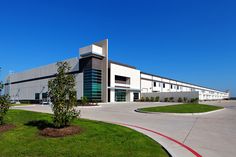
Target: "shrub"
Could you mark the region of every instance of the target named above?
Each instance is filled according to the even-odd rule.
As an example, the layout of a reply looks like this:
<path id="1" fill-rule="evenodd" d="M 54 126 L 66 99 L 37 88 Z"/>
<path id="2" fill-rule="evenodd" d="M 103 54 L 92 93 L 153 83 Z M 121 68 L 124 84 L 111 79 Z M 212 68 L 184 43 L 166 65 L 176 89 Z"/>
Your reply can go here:
<path id="1" fill-rule="evenodd" d="M 81 104 L 84 106 L 88 104 L 88 98 L 86 96 L 82 96 L 84 97 L 81 97 Z"/>
<path id="2" fill-rule="evenodd" d="M 10 102 L 9 100 L 9 96 L 4 95 L 0 95 L 0 124 L 1 126 L 4 122 L 4 117 L 9 109 L 10 105 L 9 107 Z M 1 82 L 0 83 L 0 94 L 3 88 L 3 86 Z"/>
<path id="3" fill-rule="evenodd" d="M 147 102 L 151 101 L 150 100 L 149 97 L 146 97 L 145 100 Z"/>
<path id="4" fill-rule="evenodd" d="M 169 100 L 170 102 L 174 102 L 174 97 L 170 97 Z"/>
<path id="5" fill-rule="evenodd" d="M 190 101 L 190 103 L 198 103 L 198 98 L 192 98 Z"/>
<path id="6" fill-rule="evenodd" d="M 154 102 L 155 98 L 154 100 L 154 97 L 151 97 L 150 101 L 153 102 Z"/>
<path id="7" fill-rule="evenodd" d="M 183 100 L 180 96 L 178 99 L 178 102 L 183 102 Z"/>
<path id="8" fill-rule="evenodd" d="M 165 99 L 164 97 L 164 102 L 168 102 L 169 100 L 170 99 L 166 97 Z"/>
<path id="9" fill-rule="evenodd" d="M 53 123 L 55 127 L 59 128 L 64 127 L 69 125 L 73 119 L 80 116 L 80 112 L 76 111 L 74 108 L 77 104 L 77 100 L 75 88 L 75 79 L 74 75 L 70 74 L 67 74 L 70 70 L 69 64 L 66 62 L 58 62 L 57 65 L 58 66 L 57 73 L 56 77 L 48 82 L 49 96 L 52 102 L 53 118 Z"/>
<path id="10" fill-rule="evenodd" d="M 143 97 L 141 97 L 140 101 L 143 102 L 145 101 L 145 98 Z"/>
<path id="11" fill-rule="evenodd" d="M 195 99 L 193 98 L 191 98 L 190 101 L 190 103 L 194 103 Z"/>
<path id="12" fill-rule="evenodd" d="M 185 96 L 183 99 L 184 102 L 188 102 L 188 100 Z"/>
<path id="13" fill-rule="evenodd" d="M 195 103 L 199 103 L 199 98 L 195 98 Z"/>
<path id="14" fill-rule="evenodd" d="M 25 104 L 30 104 L 32 103 L 28 100 L 20 100 L 20 103 Z"/>
<path id="15" fill-rule="evenodd" d="M 159 102 L 159 98 L 160 100 L 159 96 L 156 96 L 155 99 L 156 102 Z"/>

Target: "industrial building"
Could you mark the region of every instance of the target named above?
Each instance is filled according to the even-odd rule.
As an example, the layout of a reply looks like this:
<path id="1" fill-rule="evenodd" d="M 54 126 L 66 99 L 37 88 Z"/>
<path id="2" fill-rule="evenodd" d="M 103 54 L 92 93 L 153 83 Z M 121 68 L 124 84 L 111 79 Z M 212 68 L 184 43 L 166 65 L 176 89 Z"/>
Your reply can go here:
<path id="1" fill-rule="evenodd" d="M 184 82 L 143 72 L 135 67 L 109 60 L 108 57 L 108 39 L 92 44 L 79 49 L 79 56 L 77 57 L 66 60 L 71 67 L 69 74 L 74 74 L 76 81 L 76 87 L 78 101 L 81 97 L 85 96 L 90 100 L 102 102 L 131 102 L 140 99 L 141 96 L 149 96 L 172 97 L 177 98 L 181 97 L 194 98 L 199 98 L 199 100 L 216 100 L 229 98 L 229 92 L 225 92 L 205 87 Z M 44 66 L 18 73 L 11 74 L 7 77 L 5 85 L 5 93 L 10 95 L 11 100 L 36 102 L 48 100 L 48 81 L 56 76 L 57 70 L 56 63 Z"/>

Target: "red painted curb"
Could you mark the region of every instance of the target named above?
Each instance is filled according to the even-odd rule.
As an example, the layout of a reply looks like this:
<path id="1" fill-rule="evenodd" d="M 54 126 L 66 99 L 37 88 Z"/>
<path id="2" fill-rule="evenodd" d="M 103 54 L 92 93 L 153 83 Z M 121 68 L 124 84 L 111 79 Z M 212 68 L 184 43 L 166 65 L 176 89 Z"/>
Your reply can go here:
<path id="1" fill-rule="evenodd" d="M 178 144 L 182 147 L 183 147 L 189 151 L 197 157 L 202 157 L 201 155 L 191 148 L 184 144 L 170 137 L 156 131 L 151 130 L 146 128 L 134 125 L 131 125 L 122 123 L 118 123 L 118 124 L 128 126 L 137 128 L 151 132 L 161 136 Z"/>

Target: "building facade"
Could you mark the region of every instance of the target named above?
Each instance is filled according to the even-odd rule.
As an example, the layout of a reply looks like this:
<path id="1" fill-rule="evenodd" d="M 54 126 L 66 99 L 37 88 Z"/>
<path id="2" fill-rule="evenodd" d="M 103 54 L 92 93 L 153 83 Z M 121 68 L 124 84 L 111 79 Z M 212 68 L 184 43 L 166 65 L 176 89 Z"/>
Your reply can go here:
<path id="1" fill-rule="evenodd" d="M 135 67 L 128 65 L 119 63 L 114 61 L 108 60 L 108 39 L 94 43 L 88 46 L 79 49 L 79 57 L 77 57 L 66 60 L 71 67 L 69 74 L 74 74 L 76 81 L 77 98 L 79 99 L 84 96 L 92 101 L 105 102 L 131 102 L 140 99 L 141 96 L 150 97 L 152 96 L 169 97 L 179 98 L 177 97 L 198 98 L 201 100 L 216 100 L 229 98 L 229 93 L 180 81 L 155 75 L 142 72 Z M 11 74 L 7 77 L 5 85 L 5 93 L 10 95 L 11 100 L 20 101 L 29 101 L 33 102 L 48 101 L 48 80 L 55 78 L 57 71 L 56 63 L 18 73 Z"/>

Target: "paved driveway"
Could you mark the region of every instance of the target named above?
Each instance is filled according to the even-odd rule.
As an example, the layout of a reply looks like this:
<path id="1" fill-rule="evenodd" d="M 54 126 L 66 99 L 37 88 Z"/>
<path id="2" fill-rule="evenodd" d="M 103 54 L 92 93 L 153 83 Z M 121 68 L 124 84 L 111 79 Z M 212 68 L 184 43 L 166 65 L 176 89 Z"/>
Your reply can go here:
<path id="1" fill-rule="evenodd" d="M 147 114 L 134 112 L 134 110 L 141 107 L 165 105 L 167 103 L 127 103 L 105 104 L 101 104 L 101 107 L 86 108 L 82 107 L 77 108 L 81 110 L 82 118 L 85 118 L 109 122 L 127 124 L 131 125 L 133 126 L 128 126 L 149 136 L 161 144 L 174 156 L 184 157 L 193 156 L 198 156 L 198 153 L 205 157 L 234 157 L 236 153 L 235 145 L 236 147 L 236 101 L 224 101 L 220 102 L 208 102 L 208 104 L 219 105 L 227 108 L 222 111 L 204 115 L 193 115 L 189 116 L 162 114 Z M 36 105 L 36 106 L 14 107 L 20 109 L 50 113 L 51 111 L 50 107 Z M 178 141 L 181 142 L 179 145 Z"/>

